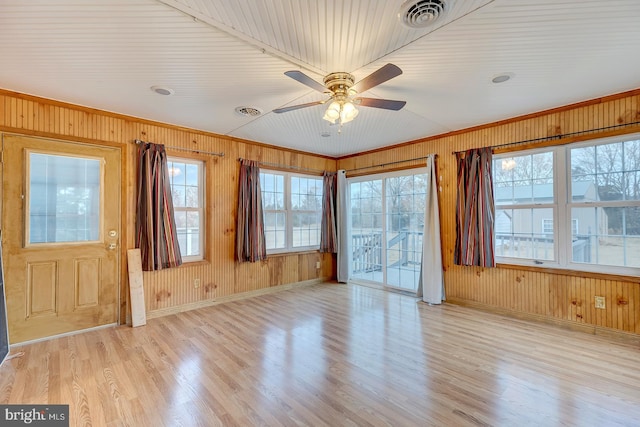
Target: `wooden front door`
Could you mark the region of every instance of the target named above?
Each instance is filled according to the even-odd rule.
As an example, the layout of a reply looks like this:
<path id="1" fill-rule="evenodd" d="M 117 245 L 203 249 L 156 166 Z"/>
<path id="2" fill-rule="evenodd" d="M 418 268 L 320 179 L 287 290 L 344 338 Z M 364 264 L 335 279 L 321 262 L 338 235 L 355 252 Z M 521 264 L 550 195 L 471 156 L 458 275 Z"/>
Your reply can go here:
<path id="1" fill-rule="evenodd" d="M 22 136 L 4 135 L 3 140 L 3 188 L 2 227 L 8 324 L 11 344 L 113 323 L 117 322 L 119 278 L 120 202 L 120 149 Z"/>

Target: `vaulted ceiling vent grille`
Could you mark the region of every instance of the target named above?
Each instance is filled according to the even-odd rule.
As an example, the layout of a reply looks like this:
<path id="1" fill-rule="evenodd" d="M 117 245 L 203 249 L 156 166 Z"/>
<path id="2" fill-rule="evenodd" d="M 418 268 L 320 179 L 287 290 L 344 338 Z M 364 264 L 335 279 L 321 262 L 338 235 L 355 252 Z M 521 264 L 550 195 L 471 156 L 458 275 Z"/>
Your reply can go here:
<path id="1" fill-rule="evenodd" d="M 254 117 L 258 116 L 262 114 L 262 111 L 256 108 L 243 106 L 235 107 L 235 111 L 239 114 L 243 116 Z"/>
<path id="2" fill-rule="evenodd" d="M 444 0 L 409 0 L 402 3 L 398 17 L 403 25 L 409 28 L 416 29 L 424 28 L 430 26 L 446 12 L 446 4 Z"/>

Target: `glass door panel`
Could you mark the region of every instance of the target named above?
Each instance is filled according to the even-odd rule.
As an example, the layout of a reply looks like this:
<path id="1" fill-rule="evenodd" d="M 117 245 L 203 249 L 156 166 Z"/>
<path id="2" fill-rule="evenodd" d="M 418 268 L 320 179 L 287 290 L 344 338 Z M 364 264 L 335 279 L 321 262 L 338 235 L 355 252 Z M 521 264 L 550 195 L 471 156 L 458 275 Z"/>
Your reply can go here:
<path id="1" fill-rule="evenodd" d="M 382 180 L 373 180 L 369 181 L 350 183 L 351 209 L 351 236 L 352 254 L 351 277 L 355 279 L 363 279 L 384 284 L 383 269 L 383 224 Z"/>
<path id="2" fill-rule="evenodd" d="M 426 176 L 422 174 L 390 177 L 385 180 L 386 217 L 386 261 L 387 285 L 404 290 L 416 291 L 419 277 L 421 260 L 424 221 L 424 213 L 426 194 Z"/>
<path id="3" fill-rule="evenodd" d="M 426 192 L 426 174 L 396 173 L 384 175 L 368 180 L 355 179 L 349 183 L 351 206 L 351 279 L 368 281 L 407 291 L 416 291 L 418 283 L 422 250 L 422 246 Z"/>
<path id="4" fill-rule="evenodd" d="M 102 194 L 101 183 L 103 172 L 100 159 L 29 152 L 29 168 L 27 216 L 28 226 L 27 244 L 73 242 L 99 241 L 101 228 L 100 219 L 100 203 Z"/>

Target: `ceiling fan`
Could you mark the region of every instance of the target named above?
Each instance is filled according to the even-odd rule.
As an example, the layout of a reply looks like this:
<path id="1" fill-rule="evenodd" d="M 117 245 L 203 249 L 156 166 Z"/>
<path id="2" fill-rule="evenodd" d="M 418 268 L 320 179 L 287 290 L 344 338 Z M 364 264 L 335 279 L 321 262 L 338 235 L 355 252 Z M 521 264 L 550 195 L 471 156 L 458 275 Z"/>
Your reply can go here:
<path id="1" fill-rule="evenodd" d="M 295 70 L 284 72 L 287 76 L 319 92 L 330 95 L 328 99 L 280 108 L 272 111 L 276 113 L 282 113 L 312 106 L 324 104 L 330 102 L 323 118 L 332 124 L 344 124 L 354 119 L 358 114 L 357 106 L 371 107 L 396 111 L 402 109 L 406 103 L 405 101 L 359 97 L 358 94 L 363 92 L 402 74 L 402 70 L 394 64 L 389 63 L 354 84 L 354 77 L 348 72 L 333 72 L 323 78 L 324 86 L 300 71 Z"/>

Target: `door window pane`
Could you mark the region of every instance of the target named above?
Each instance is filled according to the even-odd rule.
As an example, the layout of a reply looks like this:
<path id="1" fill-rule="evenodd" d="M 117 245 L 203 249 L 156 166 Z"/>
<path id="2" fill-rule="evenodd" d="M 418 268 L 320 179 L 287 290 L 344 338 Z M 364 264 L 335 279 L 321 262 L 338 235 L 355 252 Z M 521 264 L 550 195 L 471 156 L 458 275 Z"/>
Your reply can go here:
<path id="1" fill-rule="evenodd" d="M 39 243 L 82 242 L 100 240 L 101 162 L 97 159 L 35 153 L 29 153 L 29 180 L 27 213 L 29 226 L 28 244 Z"/>

